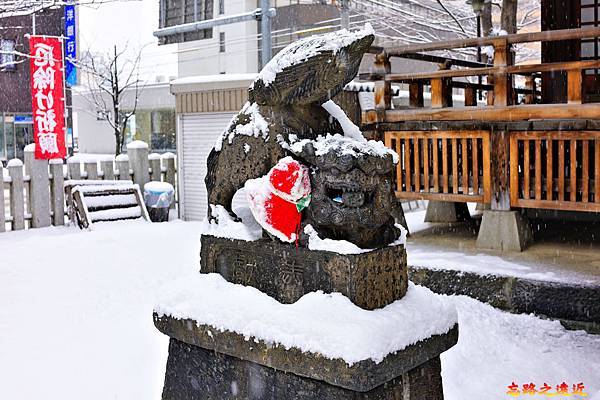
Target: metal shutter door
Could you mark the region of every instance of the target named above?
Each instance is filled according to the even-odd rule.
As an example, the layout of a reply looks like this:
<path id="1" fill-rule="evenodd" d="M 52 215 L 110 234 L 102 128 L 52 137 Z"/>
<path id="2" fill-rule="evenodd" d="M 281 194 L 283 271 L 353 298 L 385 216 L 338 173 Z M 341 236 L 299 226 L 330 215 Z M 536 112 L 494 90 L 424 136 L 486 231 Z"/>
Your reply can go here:
<path id="1" fill-rule="evenodd" d="M 207 194 L 204 179 L 206 175 L 206 160 L 216 140 L 222 133 L 235 113 L 228 112 L 184 114 L 181 121 L 182 131 L 181 141 L 182 145 L 181 160 L 181 167 L 183 171 L 182 183 L 183 195 L 183 220 L 202 220 L 206 218 L 207 202 Z"/>

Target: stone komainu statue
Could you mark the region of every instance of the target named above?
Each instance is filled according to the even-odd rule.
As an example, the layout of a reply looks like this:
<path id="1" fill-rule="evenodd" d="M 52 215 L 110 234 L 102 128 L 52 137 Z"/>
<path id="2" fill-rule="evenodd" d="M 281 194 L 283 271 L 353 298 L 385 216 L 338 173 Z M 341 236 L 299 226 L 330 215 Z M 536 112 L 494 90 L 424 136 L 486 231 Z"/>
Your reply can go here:
<path id="1" fill-rule="evenodd" d="M 289 150 L 292 142 L 344 133 L 339 121 L 322 106 L 343 90 L 344 86 L 356 76 L 363 56 L 375 38 L 371 27 L 355 32 L 341 31 L 305 38 L 291 44 L 277 54 L 262 70 L 249 89 L 249 100 L 234 118 L 207 158 L 208 170 L 205 180 L 208 193 L 208 219 L 214 219 L 211 205 L 222 205 L 234 219 L 238 219 L 231 208 L 233 196 L 248 180 L 265 175 L 283 156 L 292 155 L 315 169 L 324 164 L 322 157 L 315 157 L 309 147 L 293 153 Z M 336 158 L 334 153 L 327 158 L 327 168 L 322 168 L 311 183 L 318 196 L 315 203 L 325 207 L 333 216 L 309 209 L 307 215 L 317 231 L 327 237 L 349 240 L 360 246 L 386 245 L 398 236 L 391 216 L 396 209 L 391 186 L 391 158 L 385 161 L 368 161 L 366 157 L 351 163 L 344 157 L 345 165 L 339 169 L 332 166 Z M 369 182 L 369 194 L 360 195 L 360 179 L 346 186 L 340 182 L 344 179 L 356 179 L 359 173 L 368 174 L 376 170 L 380 163 L 379 173 L 386 175 L 387 183 L 383 191 L 376 191 L 373 179 L 361 179 Z M 369 208 L 368 199 L 374 205 L 388 208 L 381 211 L 384 216 L 375 216 L 373 209 L 357 213 L 358 208 Z M 325 181 L 334 182 L 335 190 L 318 189 Z M 360 218 L 370 234 L 349 233 L 361 228 Z M 347 177 L 337 175 L 328 180 L 328 171 L 343 171 Z M 337 203 L 325 200 L 328 193 L 336 196 Z M 337 196 L 338 189 L 346 194 Z M 372 193 L 384 193 L 377 197 Z M 382 201 L 375 202 L 375 196 Z"/>

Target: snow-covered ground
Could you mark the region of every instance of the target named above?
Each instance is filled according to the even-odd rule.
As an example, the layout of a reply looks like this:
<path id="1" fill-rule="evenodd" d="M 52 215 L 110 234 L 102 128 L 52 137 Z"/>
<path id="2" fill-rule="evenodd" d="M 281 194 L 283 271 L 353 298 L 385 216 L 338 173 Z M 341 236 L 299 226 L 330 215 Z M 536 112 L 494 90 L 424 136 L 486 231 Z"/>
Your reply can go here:
<path id="1" fill-rule="evenodd" d="M 167 352 L 167 338 L 154 329 L 151 312 L 162 287 L 189 274 L 197 274 L 198 266 L 200 224 L 176 221 L 162 224 L 134 223 L 97 224 L 92 232 L 69 228 L 50 228 L 0 234 L 0 399 L 74 399 L 160 399 Z M 565 382 L 570 385 L 583 382 L 591 400 L 600 389 L 600 337 L 579 332 L 565 331 L 558 322 L 546 321 L 530 315 L 514 315 L 502 312 L 463 296 L 442 298 L 458 308 L 460 329 L 460 343 L 442 356 L 444 387 L 447 400 L 509 399 L 505 392 L 512 382 L 556 385 Z"/>

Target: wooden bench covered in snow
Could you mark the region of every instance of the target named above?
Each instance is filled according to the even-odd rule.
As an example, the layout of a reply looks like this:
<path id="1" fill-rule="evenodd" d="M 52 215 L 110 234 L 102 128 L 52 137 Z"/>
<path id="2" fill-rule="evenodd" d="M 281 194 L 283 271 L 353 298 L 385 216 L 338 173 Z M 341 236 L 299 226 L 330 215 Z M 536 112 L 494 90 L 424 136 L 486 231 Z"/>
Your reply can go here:
<path id="1" fill-rule="evenodd" d="M 139 186 L 131 181 L 111 180 L 67 180 L 64 185 L 69 218 L 72 222 L 76 222 L 80 228 L 88 228 L 95 222 L 134 219 L 142 219 L 149 220 L 149 218 Z"/>

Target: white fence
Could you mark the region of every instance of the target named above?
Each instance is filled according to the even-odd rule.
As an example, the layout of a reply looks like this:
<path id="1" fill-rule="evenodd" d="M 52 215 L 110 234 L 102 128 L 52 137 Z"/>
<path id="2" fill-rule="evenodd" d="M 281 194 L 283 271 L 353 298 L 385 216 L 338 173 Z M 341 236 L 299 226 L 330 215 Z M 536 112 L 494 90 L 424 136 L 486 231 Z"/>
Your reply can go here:
<path id="1" fill-rule="evenodd" d="M 170 183 L 176 188 L 176 168 L 175 155 L 171 153 L 159 154 L 149 154 L 147 144 L 137 141 L 128 144 L 127 153 L 114 157 L 88 158 L 75 156 L 68 159 L 65 167 L 62 160 L 35 160 L 34 155 L 34 147 L 30 145 L 25 150 L 25 164 L 17 159 L 10 160 L 4 169 L 0 163 L 0 176 L 2 180 L 0 189 L 0 233 L 8 229 L 14 231 L 29 228 L 37 228 L 64 225 L 66 212 L 65 207 L 64 184 L 65 179 L 112 180 L 133 180 L 143 190 L 144 184 L 150 181 L 162 181 Z"/>

